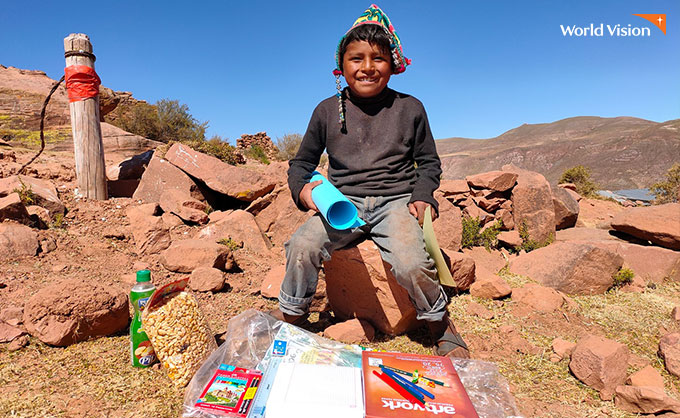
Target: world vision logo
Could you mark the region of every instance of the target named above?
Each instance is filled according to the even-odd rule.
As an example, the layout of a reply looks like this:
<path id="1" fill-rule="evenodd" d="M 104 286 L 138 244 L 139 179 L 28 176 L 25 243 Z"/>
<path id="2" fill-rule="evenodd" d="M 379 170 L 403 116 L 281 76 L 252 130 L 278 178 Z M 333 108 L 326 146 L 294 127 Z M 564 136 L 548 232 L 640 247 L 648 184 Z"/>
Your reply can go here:
<path id="1" fill-rule="evenodd" d="M 559 25 L 564 37 L 602 37 L 606 36 L 613 37 L 650 37 L 652 32 L 650 27 L 646 26 L 635 26 L 631 24 L 624 25 L 620 24 L 613 25 L 601 23 L 598 25 L 592 23 L 588 26 L 568 25 Z M 656 26 L 666 35 L 666 14 L 633 14 L 633 16 L 638 16 L 650 22 Z"/>

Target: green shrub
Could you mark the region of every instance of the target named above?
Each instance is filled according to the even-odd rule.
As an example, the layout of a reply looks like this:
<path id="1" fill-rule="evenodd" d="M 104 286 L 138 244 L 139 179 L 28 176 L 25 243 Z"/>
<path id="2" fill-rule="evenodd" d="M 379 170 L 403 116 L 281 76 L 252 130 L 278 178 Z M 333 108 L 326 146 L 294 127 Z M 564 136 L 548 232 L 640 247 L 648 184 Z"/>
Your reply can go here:
<path id="1" fill-rule="evenodd" d="M 228 238 L 223 238 L 217 241 L 218 244 L 227 246 L 231 251 L 235 251 L 243 247 L 243 243 L 241 242 L 239 243 L 235 241 L 231 238 L 230 237 Z"/>
<path id="2" fill-rule="evenodd" d="M 666 180 L 664 181 L 653 184 L 650 188 L 650 192 L 655 195 L 654 204 L 661 204 L 677 202 L 680 196 L 680 163 L 676 163 L 666 172 Z"/>
<path id="3" fill-rule="evenodd" d="M 299 148 L 303 138 L 301 134 L 297 133 L 291 134 L 286 134 L 282 137 L 277 139 L 275 144 L 279 151 L 278 157 L 282 160 L 289 160 L 293 158 L 296 154 Z"/>
<path id="4" fill-rule="evenodd" d="M 497 237 L 501 230 L 502 226 L 502 220 L 496 220 L 494 224 L 483 231 L 479 218 L 473 218 L 465 216 L 462 220 L 462 225 L 463 227 L 461 245 L 464 248 L 470 248 L 474 246 L 484 246 L 487 250 L 496 247 L 498 243 Z"/>
<path id="5" fill-rule="evenodd" d="M 613 283 L 612 287 L 617 288 L 629 283 L 631 283 L 635 275 L 635 273 L 631 269 L 623 267 L 613 276 Z"/>
<path id="6" fill-rule="evenodd" d="M 522 221 L 518 228 L 519 235 L 522 240 L 522 244 L 514 249 L 518 252 L 523 251 L 530 252 L 536 249 L 544 247 L 554 242 L 554 235 L 551 233 L 547 239 L 543 241 L 538 241 L 531 238 L 529 234 L 527 225 L 526 221 Z"/>
<path id="7" fill-rule="evenodd" d="M 32 189 L 30 185 L 28 186 L 19 178 L 20 183 L 22 187 L 13 189 L 13 192 L 18 194 L 21 201 L 25 206 L 29 206 L 36 203 L 36 196 Z"/>
<path id="8" fill-rule="evenodd" d="M 261 146 L 257 145 L 252 145 L 246 152 L 246 156 L 247 156 L 264 164 L 269 164 L 270 162 L 264 150 Z"/>
<path id="9" fill-rule="evenodd" d="M 57 213 L 54 217 L 52 223 L 50 224 L 50 228 L 57 229 L 61 229 L 65 228 L 64 218 L 63 214 L 59 213 Z"/>
<path id="10" fill-rule="evenodd" d="M 591 180 L 591 170 L 583 165 L 579 165 L 566 170 L 559 179 L 558 184 L 568 183 L 572 183 L 576 186 L 576 190 L 582 197 L 595 198 L 598 196 L 597 191 L 599 187 L 596 183 Z"/>

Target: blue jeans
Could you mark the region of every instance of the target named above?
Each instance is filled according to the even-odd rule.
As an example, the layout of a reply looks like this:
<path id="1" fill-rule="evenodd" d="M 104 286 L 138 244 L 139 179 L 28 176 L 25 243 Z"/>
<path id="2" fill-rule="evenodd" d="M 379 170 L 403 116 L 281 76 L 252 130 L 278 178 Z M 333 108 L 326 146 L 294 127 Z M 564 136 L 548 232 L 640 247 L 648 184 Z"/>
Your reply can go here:
<path id="1" fill-rule="evenodd" d="M 417 221 L 409 212 L 407 205 L 411 194 L 384 197 L 370 197 L 359 198 L 346 196 L 358 209 L 360 218 L 367 222 L 365 226 L 341 231 L 334 229 L 318 213 L 299 228 L 285 245 L 287 263 L 285 276 L 281 288 L 279 297 L 280 311 L 290 315 L 301 315 L 307 312 L 317 286 L 318 274 L 323 262 L 330 260 L 332 251 L 342 248 L 367 235 L 372 239 L 379 249 L 383 260 L 392 266 L 391 271 L 399 284 L 406 289 L 416 309 L 418 319 L 430 321 L 440 321 L 444 316 L 448 299 L 437 278 L 434 262 L 426 252 L 422 230 Z"/>

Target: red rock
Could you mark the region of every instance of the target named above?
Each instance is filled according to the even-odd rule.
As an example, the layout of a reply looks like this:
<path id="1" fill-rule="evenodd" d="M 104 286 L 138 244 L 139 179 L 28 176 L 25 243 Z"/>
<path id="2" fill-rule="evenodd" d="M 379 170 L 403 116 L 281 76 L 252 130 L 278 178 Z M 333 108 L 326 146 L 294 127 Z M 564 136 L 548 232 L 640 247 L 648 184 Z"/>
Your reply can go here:
<path id="1" fill-rule="evenodd" d="M 462 238 L 462 223 L 461 210 L 450 202 L 440 193 L 435 193 L 434 197 L 439 204 L 439 216 L 433 224 L 433 228 L 440 248 L 444 248 L 449 250 L 456 251 L 460 250 L 460 246 Z"/>
<path id="2" fill-rule="evenodd" d="M 23 322 L 23 308 L 17 307 L 8 307 L 0 311 L 0 321 L 4 322 L 11 326 L 20 326 Z"/>
<path id="3" fill-rule="evenodd" d="M 469 193 L 470 191 L 467 181 L 463 180 L 441 180 L 440 185 L 438 190 L 446 197 L 463 194 L 465 193 Z"/>
<path id="4" fill-rule="evenodd" d="M 277 246 L 283 246 L 284 242 L 288 241 L 293 233 L 313 215 L 312 211 L 303 212 L 298 209 L 291 198 L 290 191 L 287 187 L 282 187 L 273 193 L 277 193 L 275 200 L 258 214 L 255 219 L 261 231 L 267 233 L 271 239 L 272 243 Z"/>
<path id="5" fill-rule="evenodd" d="M 34 223 L 41 225 L 40 228 L 46 228 L 50 224 L 52 220 L 48 209 L 35 205 L 30 205 L 26 207 L 26 212 L 27 210 L 29 216 Z"/>
<path id="6" fill-rule="evenodd" d="M 397 335 L 419 327 L 420 323 L 416 318 L 416 312 L 406 290 L 399 285 L 390 271 L 391 267 L 382 261 L 379 251 L 372 241 L 368 240 L 357 245 L 333 252 L 331 260 L 325 263 L 326 290 L 329 302 L 336 317 L 342 319 L 357 318 L 366 320 L 382 332 L 389 335 Z M 350 276 L 352 280 L 346 280 Z"/>
<path id="7" fill-rule="evenodd" d="M 671 317 L 676 323 L 680 323 L 680 308 L 679 306 L 675 306 L 672 311 L 671 313 Z"/>
<path id="8" fill-rule="evenodd" d="M 174 143 L 166 153 L 166 158 L 173 164 L 195 178 L 199 179 L 209 188 L 217 192 L 243 201 L 250 202 L 272 191 L 276 185 L 276 181 L 261 175 L 254 171 L 228 164 L 214 157 L 198 152 L 183 144 Z"/>
<path id="9" fill-rule="evenodd" d="M 95 337 L 110 335 L 127 327 L 129 318 L 127 295 L 122 290 L 100 284 L 95 281 L 87 281 L 79 279 L 72 279 L 46 286 L 29 299 L 24 308 L 24 323 L 30 334 L 47 344 L 59 346 L 65 346 Z"/>
<path id="10" fill-rule="evenodd" d="M 219 211 L 214 211 L 209 214 L 209 222 L 212 223 L 216 223 L 227 217 L 229 214 L 233 212 L 233 210 L 220 211 L 218 210 Z"/>
<path id="11" fill-rule="evenodd" d="M 646 282 L 637 275 L 633 277 L 630 283 L 627 283 L 619 289 L 624 292 L 635 293 L 643 293 L 646 288 Z"/>
<path id="12" fill-rule="evenodd" d="M 190 273 L 199 267 L 213 267 L 220 270 L 227 271 L 233 267 L 233 257 L 230 250 L 225 246 L 212 242 L 196 239 L 190 239 L 175 242 L 161 254 L 160 262 L 168 270 L 181 273 Z"/>
<path id="13" fill-rule="evenodd" d="M 511 210 L 502 208 L 496 212 L 495 217 L 496 219 L 501 221 L 502 225 L 501 229 L 507 231 L 513 230 L 515 227 L 514 219 Z"/>
<path id="14" fill-rule="evenodd" d="M 185 192 L 175 189 L 168 189 L 163 192 L 160 197 L 159 203 L 164 212 L 169 212 L 176 215 L 185 221 L 193 223 L 204 224 L 208 222 L 208 216 L 206 212 L 207 206 L 205 203 L 193 198 Z"/>
<path id="15" fill-rule="evenodd" d="M 22 329 L 16 327 L 8 324 L 0 320 L 0 343 L 5 343 L 10 342 L 17 338 L 25 333 Z"/>
<path id="16" fill-rule="evenodd" d="M 148 166 L 142 175 L 140 183 L 133 195 L 133 199 L 149 203 L 155 202 L 159 202 L 162 192 L 172 189 L 181 191 L 200 201 L 206 200 L 196 184 L 187 174 L 164 159 L 156 157 L 151 159 Z"/>
<path id="17" fill-rule="evenodd" d="M 277 197 L 278 193 L 274 192 L 271 192 L 257 199 L 250 203 L 250 204 L 245 210 L 252 214 L 256 216 L 263 210 L 271 204 Z"/>
<path id="18" fill-rule="evenodd" d="M 178 216 L 172 213 L 166 212 L 161 215 L 163 226 L 169 230 L 178 226 L 183 225 L 184 225 L 184 221 Z"/>
<path id="19" fill-rule="evenodd" d="M 611 400 L 617 386 L 621 385 L 626 379 L 626 371 L 629 354 L 628 348 L 624 345 L 612 340 L 597 336 L 590 335 L 578 341 L 572 353 L 569 367 L 574 376 L 587 385 L 599 391 L 602 400 Z"/>
<path id="20" fill-rule="evenodd" d="M 517 184 L 512 190 L 512 200 L 514 221 L 517 229 L 525 225 L 530 238 L 539 242 L 544 242 L 555 236 L 555 216 L 551 188 L 545 177 L 538 173 L 520 169 L 511 165 L 505 165 L 502 170 L 518 174 Z"/>
<path id="21" fill-rule="evenodd" d="M 19 337 L 10 342 L 7 347 L 7 350 L 11 352 L 14 351 L 20 350 L 21 348 L 25 347 L 30 343 L 29 339 L 27 335 L 23 335 Z"/>
<path id="22" fill-rule="evenodd" d="M 193 290 L 203 292 L 216 292 L 222 290 L 225 284 L 225 280 L 224 273 L 217 269 L 210 267 L 197 267 L 191 274 L 188 286 Z"/>
<path id="23" fill-rule="evenodd" d="M 612 220 L 616 214 L 624 209 L 622 206 L 615 202 L 596 199 L 582 198 L 579 202 L 579 214 L 576 226 L 579 227 L 584 227 L 606 229 L 610 229 Z"/>
<path id="24" fill-rule="evenodd" d="M 476 278 L 474 283 L 470 287 L 470 294 L 473 296 L 486 299 L 500 299 L 506 297 L 511 294 L 512 290 L 510 286 L 499 276 L 489 271 L 480 265 L 481 266 L 476 266 Z"/>
<path id="25" fill-rule="evenodd" d="M 662 283 L 666 279 L 673 281 L 680 280 L 680 252 L 658 247 L 639 245 L 630 243 L 608 240 L 604 242 L 589 242 L 589 244 L 614 252 L 623 257 L 624 262 L 624 266 L 630 268 L 644 282 Z"/>
<path id="26" fill-rule="evenodd" d="M 446 261 L 458 291 L 463 291 L 468 290 L 475 279 L 475 262 L 469 255 L 457 252 L 448 251 L 444 253 Z"/>
<path id="27" fill-rule="evenodd" d="M 552 343 L 552 348 L 556 355 L 563 359 L 570 356 L 576 346 L 576 344 L 572 342 L 565 340 L 561 338 L 555 338 Z"/>
<path id="28" fill-rule="evenodd" d="M 489 189 L 502 192 L 511 189 L 517 181 L 518 177 L 517 173 L 512 173 L 505 171 L 493 171 L 465 177 L 468 185 L 479 188 Z"/>
<path id="29" fill-rule="evenodd" d="M 490 213 L 496 211 L 507 199 L 503 197 L 500 192 L 494 192 L 489 194 L 482 197 L 477 197 L 473 198 L 476 204 L 482 209 Z"/>
<path id="30" fill-rule="evenodd" d="M 144 152 L 125 159 L 117 163 L 110 165 L 106 168 L 106 176 L 108 181 L 127 180 L 133 180 L 131 179 L 140 180 L 146 168 L 149 164 L 154 153 L 153 149 Z"/>
<path id="31" fill-rule="evenodd" d="M 236 242 L 243 242 L 244 249 L 265 257 L 272 257 L 270 250 L 271 246 L 267 238 L 261 231 L 253 215 L 243 210 L 236 210 L 217 223 L 207 225 L 198 233 L 197 238 L 215 241 L 222 239 L 231 239 Z"/>
<path id="32" fill-rule="evenodd" d="M 509 269 L 513 273 L 527 276 L 546 286 L 553 288 L 565 293 L 579 295 L 602 294 L 613 285 L 613 277 L 623 265 L 623 258 L 614 252 L 585 243 L 575 242 L 558 242 L 519 256 L 511 261 Z"/>
<path id="33" fill-rule="evenodd" d="M 15 189 L 20 189 L 25 188 L 30 189 L 35 200 L 32 204 L 47 208 L 52 216 L 59 214 L 64 214 L 65 208 L 58 196 L 57 190 L 51 181 L 25 176 L 19 176 L 16 175 L 4 178 L 0 178 L 0 198 L 13 193 Z"/>
<path id="34" fill-rule="evenodd" d="M 464 248 L 463 253 L 469 255 L 473 259 L 476 266 L 482 266 L 487 270 L 496 273 L 506 265 L 506 261 L 501 252 L 497 250 L 488 250 L 483 247 Z"/>
<path id="35" fill-rule="evenodd" d="M 574 227 L 556 231 L 555 241 L 600 241 L 604 240 L 613 241 L 620 241 L 618 238 L 611 234 L 610 234 L 608 230 L 586 227 Z"/>
<path id="36" fill-rule="evenodd" d="M 641 207 L 628 208 L 618 213 L 611 222 L 611 226 L 616 230 L 644 240 L 648 240 L 657 245 L 675 250 L 680 250 L 680 203 L 669 203 L 664 205 Z"/>
<path id="37" fill-rule="evenodd" d="M 467 306 L 466 310 L 468 314 L 479 317 L 483 319 L 489 320 L 494 318 L 494 313 L 486 308 L 482 305 L 476 302 L 470 302 Z"/>
<path id="38" fill-rule="evenodd" d="M 562 183 L 558 184 L 558 187 L 563 188 L 569 190 L 576 191 L 576 185 L 572 183 Z"/>
<path id="39" fill-rule="evenodd" d="M 663 390 L 664 386 L 664 381 L 662 375 L 655 369 L 651 365 L 647 365 L 642 369 L 630 375 L 626 381 L 626 384 L 633 386 L 642 387 L 655 387 L 659 388 Z"/>
<path id="40" fill-rule="evenodd" d="M 22 202 L 18 193 L 12 193 L 4 197 L 0 197 L 0 223 L 6 219 L 13 220 L 20 223 L 30 225 L 31 220 L 25 206 Z"/>
<path id="41" fill-rule="evenodd" d="M 126 212 L 136 247 L 139 253 L 148 254 L 156 254 L 166 249 L 170 246 L 171 240 L 169 229 L 165 226 L 161 217 L 153 215 L 159 212 L 157 203 L 150 203 L 138 206 L 131 206 L 127 208 Z"/>
<path id="42" fill-rule="evenodd" d="M 567 189 L 559 188 L 551 189 L 555 215 L 555 228 L 558 230 L 573 227 L 577 221 L 579 213 L 579 205 L 577 200 L 573 198 Z"/>
<path id="43" fill-rule="evenodd" d="M 616 393 L 615 404 L 617 408 L 633 413 L 655 414 L 666 411 L 671 411 L 680 413 L 680 402 L 667 396 L 662 388 L 648 387 L 622 386 L 617 386 Z"/>
<path id="44" fill-rule="evenodd" d="M 667 334 L 660 339 L 658 354 L 664 361 L 666 369 L 672 375 L 680 377 L 680 333 L 676 332 Z"/>
<path id="45" fill-rule="evenodd" d="M 533 283 L 529 283 L 524 286 L 525 287 L 512 289 L 512 300 L 518 304 L 527 306 L 536 311 L 550 313 L 560 309 L 564 302 L 563 296 L 558 292 L 550 288 L 541 286 Z"/>
<path id="46" fill-rule="evenodd" d="M 38 234 L 27 226 L 10 222 L 4 222 L 0 224 L 0 259 L 6 259 L 30 256 L 35 256 L 39 247 Z"/>
<path id="47" fill-rule="evenodd" d="M 499 233 L 497 237 L 499 244 L 504 247 L 512 249 L 516 248 L 521 246 L 523 242 L 520 236 L 518 231 L 514 230 L 510 231 L 504 231 Z"/>
<path id="48" fill-rule="evenodd" d="M 261 285 L 260 290 L 261 295 L 267 298 L 277 299 L 279 295 L 280 291 L 281 284 L 283 281 L 285 275 L 286 265 L 282 264 L 274 267 L 267 273 Z"/>
<path id="49" fill-rule="evenodd" d="M 373 341 L 375 335 L 375 331 L 373 327 L 369 322 L 357 319 L 353 319 L 336 324 L 324 329 L 323 336 L 329 338 L 348 344 L 355 344 Z"/>
<path id="50" fill-rule="evenodd" d="M 494 217 L 490 214 L 477 206 L 476 204 L 471 204 L 473 205 L 468 206 L 463 209 L 462 214 L 467 217 L 474 219 L 475 218 L 480 220 L 480 224 L 483 225 L 488 222 L 493 221 Z"/>

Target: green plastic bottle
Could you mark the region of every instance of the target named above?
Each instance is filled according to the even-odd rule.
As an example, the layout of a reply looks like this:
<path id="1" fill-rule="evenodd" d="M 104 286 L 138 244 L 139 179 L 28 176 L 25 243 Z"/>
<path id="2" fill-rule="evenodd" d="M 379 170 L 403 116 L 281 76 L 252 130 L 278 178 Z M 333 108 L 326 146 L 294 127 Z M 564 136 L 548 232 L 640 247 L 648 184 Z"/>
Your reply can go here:
<path id="1" fill-rule="evenodd" d="M 142 328 L 142 311 L 146 305 L 150 297 L 156 289 L 151 282 L 150 270 L 141 270 L 136 273 L 136 283 L 133 287 L 130 293 L 130 300 L 134 309 L 134 316 L 130 327 L 131 351 L 131 362 L 134 367 L 148 367 L 156 361 L 156 355 L 147 335 Z"/>

